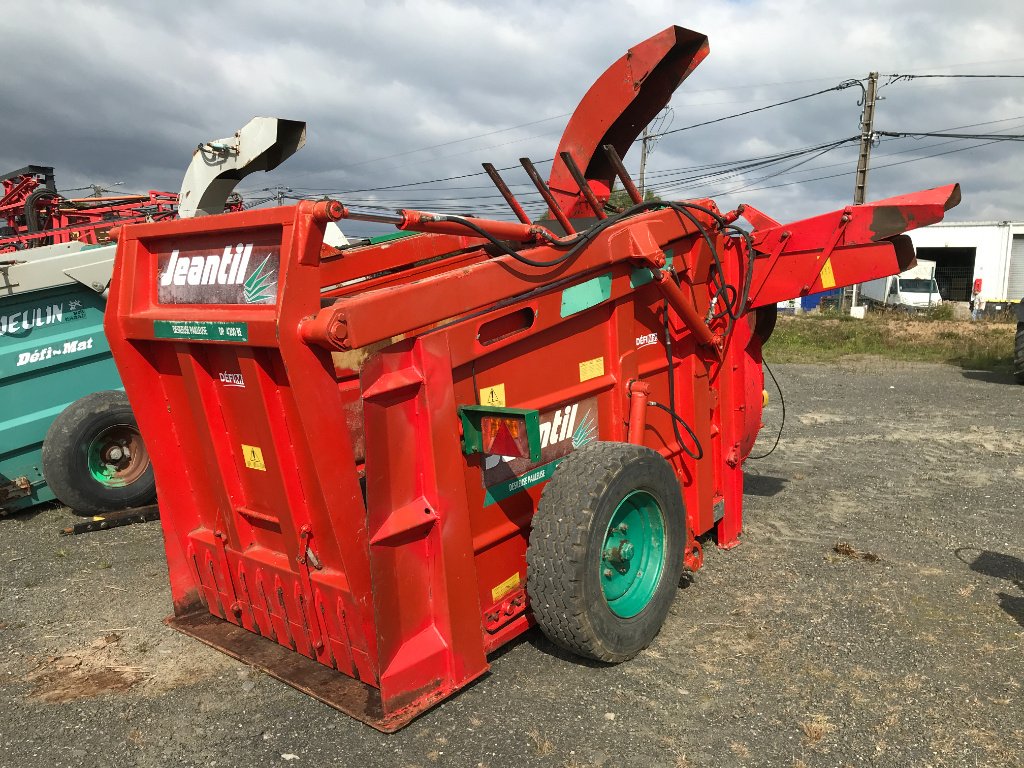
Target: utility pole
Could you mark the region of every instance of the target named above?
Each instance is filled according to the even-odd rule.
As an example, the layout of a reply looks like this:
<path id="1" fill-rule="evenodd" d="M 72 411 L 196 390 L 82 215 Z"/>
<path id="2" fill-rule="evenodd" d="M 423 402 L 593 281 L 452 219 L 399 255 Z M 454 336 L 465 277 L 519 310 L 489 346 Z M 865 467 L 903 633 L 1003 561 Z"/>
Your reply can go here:
<path id="1" fill-rule="evenodd" d="M 648 156 L 653 150 L 655 145 L 673 121 L 674 115 L 672 108 L 667 106 L 643 130 L 641 145 L 641 153 L 639 173 L 639 189 L 642 199 L 646 201 L 645 173 Z"/>
<path id="2" fill-rule="evenodd" d="M 646 199 L 645 180 L 645 171 L 648 153 L 649 127 L 645 127 L 642 135 L 639 174 L 639 189 L 642 201 Z"/>
<path id="3" fill-rule="evenodd" d="M 865 203 L 871 149 L 874 139 L 874 120 L 878 79 L 878 72 L 870 72 L 863 96 L 863 106 L 860 123 L 860 146 L 856 174 L 854 197 L 853 201 L 856 206 Z M 855 284 L 852 289 L 851 298 L 851 307 L 856 307 L 858 303 L 859 285 Z"/>
<path id="4" fill-rule="evenodd" d="M 853 203 L 859 205 L 865 202 L 870 156 L 874 133 L 873 129 L 878 77 L 878 72 L 870 72 L 864 96 L 864 101 L 860 125 L 861 135 Z"/>

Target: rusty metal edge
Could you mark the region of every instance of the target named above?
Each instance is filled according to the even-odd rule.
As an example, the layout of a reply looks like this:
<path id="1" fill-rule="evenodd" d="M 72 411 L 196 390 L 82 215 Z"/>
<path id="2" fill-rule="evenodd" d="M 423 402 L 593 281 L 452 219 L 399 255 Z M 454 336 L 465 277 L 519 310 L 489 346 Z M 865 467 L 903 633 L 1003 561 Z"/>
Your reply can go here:
<path id="1" fill-rule="evenodd" d="M 144 506 L 93 516 L 60 531 L 60 535 L 75 535 L 114 528 L 133 524 L 150 522 L 160 519 L 158 504 Z"/>
<path id="2" fill-rule="evenodd" d="M 165 622 L 168 626 L 247 664 L 384 733 L 393 733 L 406 725 L 425 709 L 406 708 L 390 714 L 384 714 L 379 690 L 231 623 L 215 617 L 204 611 L 196 611 L 185 615 L 168 617 Z"/>

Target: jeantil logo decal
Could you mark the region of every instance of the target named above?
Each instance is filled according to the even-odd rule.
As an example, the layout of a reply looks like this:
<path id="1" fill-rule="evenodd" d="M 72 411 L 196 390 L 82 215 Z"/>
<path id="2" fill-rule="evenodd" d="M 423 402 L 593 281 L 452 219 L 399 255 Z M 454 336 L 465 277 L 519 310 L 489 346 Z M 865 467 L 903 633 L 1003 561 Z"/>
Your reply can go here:
<path id="1" fill-rule="evenodd" d="M 223 246 L 189 248 L 183 244 L 159 255 L 157 281 L 158 300 L 162 304 L 270 304 L 276 303 L 280 257 L 279 243 L 275 240 L 269 243 L 245 242 Z"/>

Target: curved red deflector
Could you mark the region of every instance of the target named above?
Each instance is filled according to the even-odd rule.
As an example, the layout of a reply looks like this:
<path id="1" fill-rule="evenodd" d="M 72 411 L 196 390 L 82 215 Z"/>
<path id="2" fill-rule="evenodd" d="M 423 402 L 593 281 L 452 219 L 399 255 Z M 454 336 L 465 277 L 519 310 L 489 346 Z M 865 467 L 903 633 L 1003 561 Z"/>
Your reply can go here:
<path id="1" fill-rule="evenodd" d="M 675 90 L 710 51 L 705 35 L 673 25 L 631 48 L 596 80 L 574 111 L 560 141 L 549 180 L 549 186 L 559 205 L 572 216 L 580 197 L 579 188 L 560 156 L 562 152 L 568 152 L 589 181 L 600 182 L 594 191 L 606 200 L 614 178 L 614 170 L 600 149 L 604 144 L 612 144 L 620 156 L 624 156 L 633 142 L 670 99 Z"/>

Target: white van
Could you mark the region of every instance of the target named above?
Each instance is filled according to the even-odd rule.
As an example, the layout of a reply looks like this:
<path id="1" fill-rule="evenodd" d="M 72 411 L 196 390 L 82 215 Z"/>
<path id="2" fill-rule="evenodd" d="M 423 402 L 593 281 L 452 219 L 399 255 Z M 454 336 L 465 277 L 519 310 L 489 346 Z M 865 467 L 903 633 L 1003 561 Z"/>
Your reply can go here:
<path id="1" fill-rule="evenodd" d="M 934 261 L 919 260 L 915 266 L 898 275 L 874 280 L 862 284 L 860 294 L 863 299 L 881 304 L 910 309 L 925 309 L 941 304 L 943 300 L 934 277 L 936 265 Z"/>

